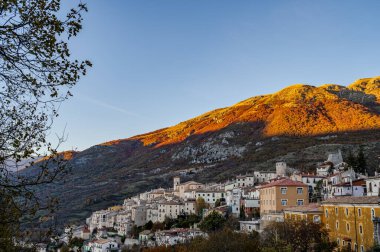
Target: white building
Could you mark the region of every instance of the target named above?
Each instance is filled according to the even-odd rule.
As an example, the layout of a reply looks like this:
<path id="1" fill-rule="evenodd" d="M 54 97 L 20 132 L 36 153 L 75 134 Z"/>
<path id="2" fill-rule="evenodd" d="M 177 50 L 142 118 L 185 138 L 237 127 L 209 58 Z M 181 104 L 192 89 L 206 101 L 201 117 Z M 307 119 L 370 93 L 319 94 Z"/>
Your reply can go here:
<path id="1" fill-rule="evenodd" d="M 277 177 L 277 173 L 273 171 L 255 171 L 254 174 L 255 179 L 255 183 L 261 183 L 269 181 Z"/>
<path id="2" fill-rule="evenodd" d="M 366 179 L 366 182 L 367 196 L 379 196 L 380 194 L 380 176 L 376 176 L 374 177 L 370 177 Z"/>
<path id="3" fill-rule="evenodd" d="M 260 221 L 258 220 L 252 220 L 248 221 L 239 221 L 240 225 L 240 231 L 245 233 L 249 233 L 253 231 L 260 231 Z"/>
<path id="4" fill-rule="evenodd" d="M 218 200 L 225 199 L 226 193 L 225 191 L 221 190 L 214 190 L 202 189 L 198 189 L 196 192 L 196 199 L 201 198 L 203 198 L 208 205 L 209 203 L 212 207 L 215 206 L 215 202 Z"/>
<path id="5" fill-rule="evenodd" d="M 241 191 L 241 189 L 239 188 L 235 188 L 226 192 L 226 204 L 231 208 L 231 212 L 235 217 L 239 216 L 240 212 Z"/>
<path id="6" fill-rule="evenodd" d="M 87 252 L 115 252 L 119 251 L 118 246 L 118 244 L 114 241 L 113 241 L 106 239 L 98 239 L 88 243 L 88 244 L 84 246 L 84 250 Z"/>

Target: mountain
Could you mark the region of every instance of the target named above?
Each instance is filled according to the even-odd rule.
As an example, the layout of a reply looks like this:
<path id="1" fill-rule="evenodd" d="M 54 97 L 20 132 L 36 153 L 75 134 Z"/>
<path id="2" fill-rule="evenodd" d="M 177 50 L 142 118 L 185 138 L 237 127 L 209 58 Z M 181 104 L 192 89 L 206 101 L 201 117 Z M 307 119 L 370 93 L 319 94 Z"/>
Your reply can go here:
<path id="1" fill-rule="evenodd" d="M 317 162 L 325 160 L 328 153 L 340 150 L 347 156 L 348 150 L 358 151 L 359 146 L 363 146 L 369 165 L 369 172 L 373 172 L 378 166 L 377 156 L 380 150 L 380 116 L 379 89 L 380 77 L 361 79 L 346 87 L 334 84 L 328 84 L 318 87 L 300 84 L 293 85 L 273 94 L 252 97 L 229 107 L 214 110 L 171 127 L 132 137 L 99 144 L 81 152 L 70 154 L 68 160 L 72 169 L 69 175 L 53 184 L 40 188 L 41 193 L 59 196 L 61 202 L 58 223 L 82 221 L 90 215 L 91 211 L 98 210 L 120 202 L 125 198 L 140 192 L 161 186 L 166 187 L 171 186 L 171 180 L 174 175 L 181 174 L 185 179 L 194 179 L 202 182 L 226 180 L 237 174 L 261 170 L 273 169 L 276 161 L 286 161 L 290 166 L 305 170 L 314 168 Z M 28 170 L 37 168 L 33 167 L 21 172 L 28 175 Z"/>

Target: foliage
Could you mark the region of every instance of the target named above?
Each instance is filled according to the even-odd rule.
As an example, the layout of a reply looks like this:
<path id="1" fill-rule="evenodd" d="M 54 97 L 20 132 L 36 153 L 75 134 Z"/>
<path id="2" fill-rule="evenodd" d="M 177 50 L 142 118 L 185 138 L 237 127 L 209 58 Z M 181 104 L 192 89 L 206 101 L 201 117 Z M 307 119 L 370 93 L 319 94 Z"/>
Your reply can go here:
<path id="1" fill-rule="evenodd" d="M 46 140 L 46 135 L 58 113 L 57 108 L 59 104 L 71 96 L 70 90 L 86 72 L 91 65 L 89 61 L 79 61 L 71 57 L 69 47 L 69 39 L 76 36 L 82 28 L 82 13 L 88 10 L 84 4 L 79 4 L 77 8 L 70 10 L 67 15 L 62 17 L 59 0 L 31 0 L 23 1 L 11 0 L 9 1 L 0 1 L 0 110 L 0 196 L 1 200 L 0 211 L 3 215 L 1 219 L 0 242 L 0 247 L 8 246 L 9 237 L 18 237 L 18 229 L 20 218 L 25 222 L 31 219 L 38 211 L 48 216 L 41 216 L 48 220 L 57 204 L 57 198 L 51 198 L 43 202 L 35 192 L 36 186 L 50 183 L 58 178 L 67 171 L 63 156 L 58 154 L 55 147 Z M 9 171 L 18 169 L 21 160 L 34 158 L 44 151 L 49 158 L 37 164 L 32 175 L 24 176 Z M 57 142 L 64 141 L 60 137 Z M 12 251 L 11 247 L 6 251 Z"/>
<path id="2" fill-rule="evenodd" d="M 184 249 L 179 251 L 198 251 L 202 252 L 215 251 L 251 251 L 253 252 L 260 251 L 260 241 L 259 237 L 257 233 L 248 234 L 240 233 L 235 232 L 229 229 L 224 229 L 218 232 L 211 233 L 208 238 L 196 238 Z"/>
<path id="3" fill-rule="evenodd" d="M 180 228 L 189 228 L 195 224 L 196 223 L 200 222 L 201 218 L 197 215 L 193 214 L 188 215 L 186 214 L 182 214 L 184 215 L 179 215 L 177 219 L 175 219 L 175 223 L 174 226 Z"/>
<path id="4" fill-rule="evenodd" d="M 239 216 L 240 220 L 245 220 L 246 218 L 245 212 L 245 208 L 244 205 L 241 205 L 240 207 L 240 211 Z"/>
<path id="5" fill-rule="evenodd" d="M 203 214 L 203 210 L 208 208 L 209 207 L 207 203 L 205 202 L 204 198 L 200 197 L 198 197 L 196 201 L 195 208 L 196 212 L 198 216 L 202 216 Z"/>
<path id="6" fill-rule="evenodd" d="M 151 231 L 154 232 L 158 231 L 159 230 L 164 230 L 165 228 L 165 224 L 160 222 L 157 222 L 153 223 Z"/>
<path id="7" fill-rule="evenodd" d="M 150 221 L 146 223 L 143 227 L 145 230 L 151 230 L 153 226 L 153 223 L 150 219 Z"/>
<path id="8" fill-rule="evenodd" d="M 199 227 L 202 231 L 209 232 L 216 231 L 222 229 L 226 221 L 226 219 L 216 211 L 213 211 L 203 219 L 199 225 Z"/>
<path id="9" fill-rule="evenodd" d="M 356 156 L 355 157 L 350 149 L 348 155 L 347 160 L 347 164 L 354 169 L 355 172 L 364 174 L 364 173 L 368 171 L 367 161 L 366 160 L 362 146 L 360 146 L 359 150 Z"/>
<path id="10" fill-rule="evenodd" d="M 84 240 L 81 238 L 75 237 L 71 239 L 69 243 L 69 247 L 72 248 L 75 246 L 81 248 L 83 246 Z"/>
<path id="11" fill-rule="evenodd" d="M 131 234 L 132 238 L 136 238 L 135 239 L 139 237 L 140 232 L 142 232 L 144 230 L 143 227 L 140 226 L 139 228 L 137 225 L 133 225 L 131 230 Z"/>
<path id="12" fill-rule="evenodd" d="M 264 230 L 262 236 L 262 245 L 265 247 L 274 247 L 277 251 L 291 247 L 293 251 L 299 250 L 300 251 L 307 251 L 313 248 L 319 251 L 332 251 L 336 246 L 335 242 L 330 242 L 328 238 L 328 232 L 323 228 L 321 224 L 310 222 L 303 220 L 287 220 L 284 222 L 273 222 L 268 225 Z"/>

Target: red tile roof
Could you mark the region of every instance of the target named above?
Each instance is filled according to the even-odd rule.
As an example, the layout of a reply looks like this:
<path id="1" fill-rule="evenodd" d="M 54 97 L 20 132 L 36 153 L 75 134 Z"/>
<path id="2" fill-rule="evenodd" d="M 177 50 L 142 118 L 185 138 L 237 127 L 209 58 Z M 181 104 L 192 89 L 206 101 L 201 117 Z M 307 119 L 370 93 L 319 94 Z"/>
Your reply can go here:
<path id="1" fill-rule="evenodd" d="M 260 189 L 265 188 L 277 186 L 298 186 L 307 187 L 307 185 L 303 183 L 298 181 L 294 181 L 288 178 L 284 178 L 284 179 L 277 180 L 270 183 L 262 186 Z"/>

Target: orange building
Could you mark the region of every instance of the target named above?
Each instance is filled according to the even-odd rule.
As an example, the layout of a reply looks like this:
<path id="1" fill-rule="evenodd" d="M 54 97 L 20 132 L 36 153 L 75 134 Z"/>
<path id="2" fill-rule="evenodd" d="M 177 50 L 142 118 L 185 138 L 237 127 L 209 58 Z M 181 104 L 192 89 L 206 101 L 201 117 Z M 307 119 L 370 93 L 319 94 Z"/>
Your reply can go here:
<path id="1" fill-rule="evenodd" d="M 260 192 L 260 215 L 271 214 L 282 214 L 283 209 L 295 206 L 305 205 L 309 203 L 308 192 L 308 186 L 303 183 L 298 181 L 294 181 L 288 178 L 281 178 L 283 179 L 276 180 L 263 186 L 259 188 Z"/>
<path id="2" fill-rule="evenodd" d="M 323 223 L 328 230 L 331 240 L 335 240 L 340 248 L 348 247 L 355 251 L 365 252 L 376 244 L 380 244 L 380 207 L 379 203 L 380 197 L 376 196 L 365 196 L 361 197 L 343 196 L 329 199 L 321 203 L 323 213 L 322 220 Z"/>

